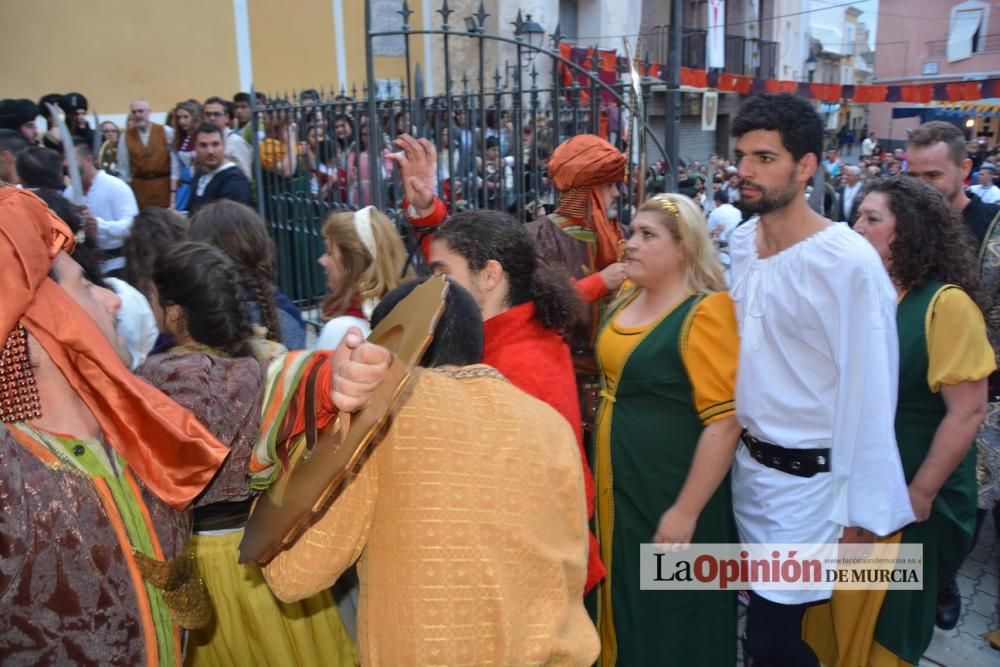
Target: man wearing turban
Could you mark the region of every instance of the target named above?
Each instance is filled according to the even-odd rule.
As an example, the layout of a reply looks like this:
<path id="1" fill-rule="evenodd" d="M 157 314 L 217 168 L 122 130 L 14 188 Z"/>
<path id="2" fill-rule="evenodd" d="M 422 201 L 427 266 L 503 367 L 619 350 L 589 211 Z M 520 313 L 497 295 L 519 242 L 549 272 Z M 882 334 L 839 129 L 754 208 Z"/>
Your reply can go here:
<path id="1" fill-rule="evenodd" d="M 577 279 L 601 270 L 617 261 L 617 246 L 622 237 L 620 226 L 609 216 L 618 194 L 617 186 L 625 177 L 626 157 L 605 140 L 595 135 L 575 135 L 561 144 L 555 149 L 548 164 L 549 175 L 553 184 L 561 193 L 559 204 L 554 214 L 543 217 L 527 225 L 527 231 L 534 241 L 538 255 L 547 265 L 564 267 Z"/>
<path id="2" fill-rule="evenodd" d="M 126 366 L 127 350 L 115 332 L 114 317 L 121 305 L 115 293 L 87 282 L 79 265 L 68 256 L 75 242 L 68 228 L 33 194 L 0 183 L 0 362 L 0 594 L 0 656 L 17 664 L 180 664 L 182 660 L 180 626 L 193 627 L 206 622 L 210 610 L 203 586 L 190 569 L 186 546 L 190 531 L 189 505 L 212 479 L 228 452 L 195 417 L 147 383 L 132 375 Z M 368 393 L 351 384 L 353 375 L 338 385 L 352 397 L 334 402 L 345 409 L 359 408 Z"/>

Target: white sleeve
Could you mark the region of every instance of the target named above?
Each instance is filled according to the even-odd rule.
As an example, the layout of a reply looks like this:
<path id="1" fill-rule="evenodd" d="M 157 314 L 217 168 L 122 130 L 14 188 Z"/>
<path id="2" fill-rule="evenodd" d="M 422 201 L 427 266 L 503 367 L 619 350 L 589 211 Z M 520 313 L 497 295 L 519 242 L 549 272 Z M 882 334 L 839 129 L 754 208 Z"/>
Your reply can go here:
<path id="1" fill-rule="evenodd" d="M 720 213 L 719 209 L 713 209 L 709 214 L 707 220 L 707 230 L 710 235 L 713 232 L 714 228 L 720 224 Z"/>
<path id="2" fill-rule="evenodd" d="M 170 165 L 170 178 L 173 182 L 179 179 L 181 170 L 179 153 L 175 149 L 172 143 L 169 145 Z"/>
<path id="3" fill-rule="evenodd" d="M 898 384 L 898 341 L 895 316 L 896 294 L 878 257 L 870 247 L 863 247 L 862 258 L 839 263 L 842 268 L 820 278 L 829 295 L 828 306 L 821 319 L 838 372 L 831 449 L 834 494 L 831 520 L 843 526 L 859 526 L 882 536 L 888 535 L 914 520 L 894 431 Z"/>
<path id="4" fill-rule="evenodd" d="M 370 326 L 368 322 L 360 318 L 353 316 L 341 316 L 332 319 L 325 323 L 313 346 L 314 350 L 335 350 L 343 338 L 351 327 L 359 327 L 362 331 L 363 335 L 367 337 L 370 333 Z"/>
<path id="5" fill-rule="evenodd" d="M 133 219 L 139 212 L 135 197 L 130 187 L 120 182 L 113 182 L 114 177 L 106 175 L 108 183 L 103 184 L 108 190 L 108 196 L 113 217 L 112 219 L 97 218 L 97 230 L 96 241 L 97 247 L 103 250 L 115 249 L 121 247 L 130 232 Z"/>
<path id="6" fill-rule="evenodd" d="M 132 178 L 130 171 L 130 166 L 128 149 L 126 139 L 125 132 L 122 133 L 118 143 L 118 161 L 117 166 L 121 179 L 127 183 L 131 183 Z"/>
<path id="7" fill-rule="evenodd" d="M 104 280 L 119 295 L 122 305 L 118 315 L 117 332 L 125 341 L 132 356 L 132 370 L 136 369 L 145 359 L 155 344 L 158 334 L 158 330 L 154 314 L 144 295 L 125 281 L 115 278 L 109 277 Z"/>
<path id="8" fill-rule="evenodd" d="M 228 157 L 233 160 L 242 173 L 246 176 L 248 180 L 252 180 L 252 167 L 251 160 L 252 152 L 248 143 L 241 137 L 237 134 L 231 134 L 227 139 L 227 145 Z"/>

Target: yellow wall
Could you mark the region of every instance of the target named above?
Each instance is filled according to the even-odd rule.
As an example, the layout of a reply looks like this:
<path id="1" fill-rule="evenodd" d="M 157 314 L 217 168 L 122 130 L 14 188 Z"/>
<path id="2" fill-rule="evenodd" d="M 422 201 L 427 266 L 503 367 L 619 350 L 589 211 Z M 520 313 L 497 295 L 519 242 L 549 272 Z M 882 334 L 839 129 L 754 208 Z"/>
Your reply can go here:
<path id="1" fill-rule="evenodd" d="M 233 0 L 42 0 L 34 3 L 0 0 L 0 26 L 4 26 L 3 52 L 12 63 L 0 71 L 0 97 L 25 97 L 35 100 L 48 93 L 81 92 L 88 98 L 91 108 L 103 116 L 126 113 L 131 99 L 146 97 L 154 112 L 166 111 L 180 100 L 218 95 L 228 99 L 240 88 Z M 354 84 L 360 97 L 366 79 L 364 19 L 364 3 L 360 0 L 343 0 L 347 81 L 338 81 L 332 0 L 248 0 L 254 87 L 270 95 L 308 88 L 339 90 L 341 84 L 349 91 Z M 376 58 L 376 78 L 405 78 L 405 58 Z M 424 59 L 421 38 L 410 38 L 414 65 Z M 412 1 L 411 25 L 420 27 L 421 0 Z"/>
<path id="2" fill-rule="evenodd" d="M 3 52 L 8 63 L 0 72 L 0 97 L 26 97 L 37 100 L 46 93 L 81 92 L 88 98 L 92 110 L 104 115 L 126 113 L 131 99 L 145 96 L 154 111 L 164 111 L 180 100 L 214 95 L 231 96 L 238 84 L 232 3 L 227 0 L 171 0 L 167 3 L 138 0 L 46 0 L 38 2 L 0 1 L 0 24 L 3 28 Z"/>
<path id="3" fill-rule="evenodd" d="M 257 89 L 269 94 L 306 88 L 328 88 L 336 84 L 337 70 L 333 25 L 332 4 L 331 0 L 301 0 L 278 2 L 271 0 L 249 0 L 249 12 L 254 84 Z M 351 0 L 346 0 L 344 5 L 351 4 Z M 353 57 L 352 51 L 348 51 L 349 57 Z"/>

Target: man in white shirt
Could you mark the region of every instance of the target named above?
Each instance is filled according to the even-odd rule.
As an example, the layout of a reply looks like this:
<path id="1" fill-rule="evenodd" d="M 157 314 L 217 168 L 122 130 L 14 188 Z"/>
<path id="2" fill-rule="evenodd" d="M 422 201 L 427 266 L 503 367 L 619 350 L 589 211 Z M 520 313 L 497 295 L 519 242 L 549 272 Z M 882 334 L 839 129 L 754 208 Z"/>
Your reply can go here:
<path id="1" fill-rule="evenodd" d="M 855 165 L 849 165 L 844 168 L 844 175 L 845 183 L 836 189 L 838 197 L 838 205 L 836 210 L 835 221 L 840 222 L 847 222 L 849 226 L 853 227 L 856 210 L 861 202 L 860 194 L 863 188 L 863 184 L 861 180 L 861 168 Z"/>
<path id="2" fill-rule="evenodd" d="M 875 137 L 875 133 L 871 132 L 862 142 L 861 151 L 861 157 L 870 157 L 874 154 L 874 150 L 877 144 Z"/>
<path id="3" fill-rule="evenodd" d="M 728 241 L 730 233 L 741 223 L 743 217 L 741 211 L 729 202 L 727 194 L 721 190 L 714 192 L 714 207 L 708 215 L 707 230 L 716 248 L 716 254 L 723 267 L 727 286 L 731 284 L 731 274 L 730 270 L 731 260 L 728 251 Z"/>
<path id="4" fill-rule="evenodd" d="M 997 166 L 989 162 L 983 162 L 978 173 L 978 184 L 971 186 L 968 190 L 975 195 L 986 204 L 990 204 L 1000 202 L 1000 188 L 994 182 L 998 172 Z"/>
<path id="5" fill-rule="evenodd" d="M 238 131 L 231 129 L 232 119 L 231 104 L 219 97 L 211 97 L 205 100 L 203 107 L 203 116 L 206 122 L 213 124 L 223 132 L 225 139 L 225 157 L 234 163 L 248 180 L 252 180 L 252 151 L 251 147 Z"/>
<path id="6" fill-rule="evenodd" d="M 732 121 L 741 187 L 739 209 L 755 216 L 729 234 L 729 250 L 732 260 L 732 293 L 742 338 L 735 396 L 737 417 L 746 428 L 732 470 L 733 507 L 742 542 L 746 544 L 834 544 L 843 536 L 856 539 L 891 533 L 915 520 L 893 432 L 899 371 L 895 314 L 896 293 L 874 249 L 845 225 L 834 224 L 809 208 L 804 191 L 819 167 L 823 136 L 823 122 L 809 101 L 789 94 L 752 96 Z M 831 597 L 831 589 L 819 584 L 797 590 L 774 590 L 754 584 L 747 620 L 745 649 L 755 662 L 771 666 L 818 667 L 817 657 L 801 637 L 801 621 L 808 604 Z"/>
<path id="7" fill-rule="evenodd" d="M 101 262 L 102 274 L 119 277 L 126 260 L 121 255 L 121 248 L 131 229 L 132 221 L 139 211 L 137 201 L 132 189 L 123 181 L 97 168 L 90 148 L 85 140 L 77 138 L 74 142 L 76 159 L 80 167 L 86 211 L 84 215 L 88 235 L 93 237 L 97 246 L 108 258 Z M 64 191 L 64 196 L 72 202 L 74 194 L 71 186 Z"/>

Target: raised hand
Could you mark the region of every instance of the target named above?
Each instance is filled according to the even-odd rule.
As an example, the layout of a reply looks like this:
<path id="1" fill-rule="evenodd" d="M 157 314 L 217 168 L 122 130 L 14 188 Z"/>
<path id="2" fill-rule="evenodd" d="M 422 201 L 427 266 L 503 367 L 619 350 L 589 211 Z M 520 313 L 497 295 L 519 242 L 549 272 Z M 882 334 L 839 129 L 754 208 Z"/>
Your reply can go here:
<path id="1" fill-rule="evenodd" d="M 424 217 L 433 211 L 436 186 L 437 164 L 437 154 L 433 143 L 426 139 L 417 139 L 411 135 L 403 133 L 395 139 L 395 143 L 401 150 L 395 153 L 391 153 L 387 156 L 398 164 L 406 198 L 416 211 L 418 217 Z"/>

